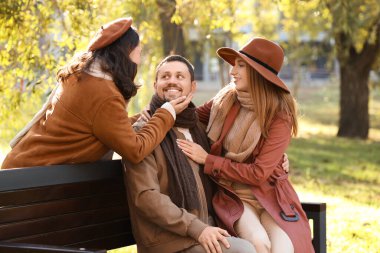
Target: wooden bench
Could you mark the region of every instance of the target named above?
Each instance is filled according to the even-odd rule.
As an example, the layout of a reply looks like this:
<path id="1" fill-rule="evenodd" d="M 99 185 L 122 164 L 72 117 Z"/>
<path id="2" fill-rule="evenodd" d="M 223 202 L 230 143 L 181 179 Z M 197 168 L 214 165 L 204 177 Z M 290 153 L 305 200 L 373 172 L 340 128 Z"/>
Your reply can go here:
<path id="1" fill-rule="evenodd" d="M 45 166 L 6 170 L 0 170 L 0 253 L 4 253 L 67 252 L 75 253 L 104 252 L 108 250 L 134 244 L 131 226 L 125 194 L 122 169 L 120 160 L 113 160 L 86 164 Z M 313 244 L 317 253 L 326 253 L 326 205 L 322 203 L 303 203 L 303 207 L 307 213 L 308 217 L 313 220 Z"/>

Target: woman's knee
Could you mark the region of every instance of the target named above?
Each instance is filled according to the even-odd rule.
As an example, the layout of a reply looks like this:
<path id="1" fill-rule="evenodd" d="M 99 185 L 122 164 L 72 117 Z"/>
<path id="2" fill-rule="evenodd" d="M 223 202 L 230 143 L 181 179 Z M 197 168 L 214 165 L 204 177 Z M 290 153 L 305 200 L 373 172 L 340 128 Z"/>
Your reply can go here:
<path id="1" fill-rule="evenodd" d="M 268 238 L 267 234 L 259 233 L 255 233 L 257 234 L 252 234 L 243 238 L 250 242 L 255 248 L 258 253 L 270 253 L 271 251 L 271 243 L 269 237 Z"/>
<path id="2" fill-rule="evenodd" d="M 257 252 L 258 253 L 271 253 L 271 243 L 268 241 L 255 241 L 253 245 L 255 248 Z"/>
<path id="3" fill-rule="evenodd" d="M 227 251 L 230 253 L 258 253 L 252 244 L 252 243 L 244 239 L 235 237 L 229 237 L 229 241 L 231 245 L 231 251 Z"/>
<path id="4" fill-rule="evenodd" d="M 261 231 L 257 230 L 255 231 L 249 231 L 249 234 L 246 230 L 245 233 L 241 233 L 240 232 L 239 237 L 244 239 L 254 246 L 256 250 L 256 252 L 261 253 L 270 253 L 271 251 L 271 244 L 270 240 L 268 236 L 265 232 L 265 230 Z"/>

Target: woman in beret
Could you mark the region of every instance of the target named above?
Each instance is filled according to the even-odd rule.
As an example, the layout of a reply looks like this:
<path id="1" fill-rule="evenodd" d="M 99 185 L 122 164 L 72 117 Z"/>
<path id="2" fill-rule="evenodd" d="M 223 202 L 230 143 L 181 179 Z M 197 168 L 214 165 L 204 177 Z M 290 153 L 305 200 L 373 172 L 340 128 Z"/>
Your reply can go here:
<path id="1" fill-rule="evenodd" d="M 261 38 L 254 38 L 245 45 L 239 52 L 229 48 L 219 48 L 217 54 L 232 66 L 230 73 L 233 78 L 233 82 L 225 87 L 209 102 L 197 109 L 201 121 L 207 125 L 207 134 L 212 143 L 210 155 L 198 145 L 184 140 L 178 140 L 178 144 L 185 154 L 199 164 L 204 164 L 204 172 L 210 175 L 218 185 L 218 190 L 213 199 L 213 205 L 222 227 L 226 228 L 230 234 L 246 239 L 254 245 L 258 253 L 314 253 L 308 220 L 297 195 L 288 179 L 288 174 L 281 166 L 283 154 L 290 143 L 291 137 L 297 133 L 297 126 L 296 103 L 285 83 L 278 76 L 285 56 L 281 47 L 271 41 Z"/>
<path id="2" fill-rule="evenodd" d="M 57 75 L 58 85 L 42 108 L 27 125 L 11 142 L 12 149 L 8 154 L 2 164 L 2 169 L 58 164 L 93 162 L 103 158 L 111 149 L 133 163 L 138 163 L 146 156 L 162 141 L 166 134 L 173 126 L 176 114 L 186 108 L 191 99 L 191 94 L 188 98 L 182 97 L 164 104 L 138 134 L 133 131 L 131 124 L 132 119 L 128 117 L 126 110 L 129 100 L 136 95 L 138 87 L 134 82 L 137 70 L 137 66 L 140 62 L 141 47 L 138 34 L 132 26 L 132 18 L 121 18 L 102 26 L 90 43 L 87 51 L 78 55 L 69 63 L 58 71 Z"/>

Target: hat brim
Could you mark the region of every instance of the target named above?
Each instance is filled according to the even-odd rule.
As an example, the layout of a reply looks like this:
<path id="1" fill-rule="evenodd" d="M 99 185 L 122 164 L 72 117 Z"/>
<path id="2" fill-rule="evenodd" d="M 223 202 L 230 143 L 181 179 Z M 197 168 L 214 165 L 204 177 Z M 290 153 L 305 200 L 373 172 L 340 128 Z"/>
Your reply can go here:
<path id="1" fill-rule="evenodd" d="M 245 55 L 233 49 L 225 47 L 224 47 L 217 49 L 217 53 L 219 57 L 220 57 L 234 67 L 235 63 L 235 59 L 238 57 L 242 58 L 243 60 L 258 72 L 266 79 L 275 85 L 281 88 L 287 92 L 290 93 L 289 89 L 283 81 L 274 73 L 262 65 L 256 62 Z"/>

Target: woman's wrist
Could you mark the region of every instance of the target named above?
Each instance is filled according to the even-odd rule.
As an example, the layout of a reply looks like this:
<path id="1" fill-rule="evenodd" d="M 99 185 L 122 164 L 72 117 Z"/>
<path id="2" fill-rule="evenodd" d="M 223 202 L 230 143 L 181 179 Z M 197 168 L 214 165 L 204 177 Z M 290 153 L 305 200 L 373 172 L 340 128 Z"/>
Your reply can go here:
<path id="1" fill-rule="evenodd" d="M 176 118 L 176 113 L 174 108 L 172 104 L 168 102 L 166 102 L 160 107 L 164 109 L 165 109 L 170 112 L 170 113 L 172 116 L 175 122 Z"/>

